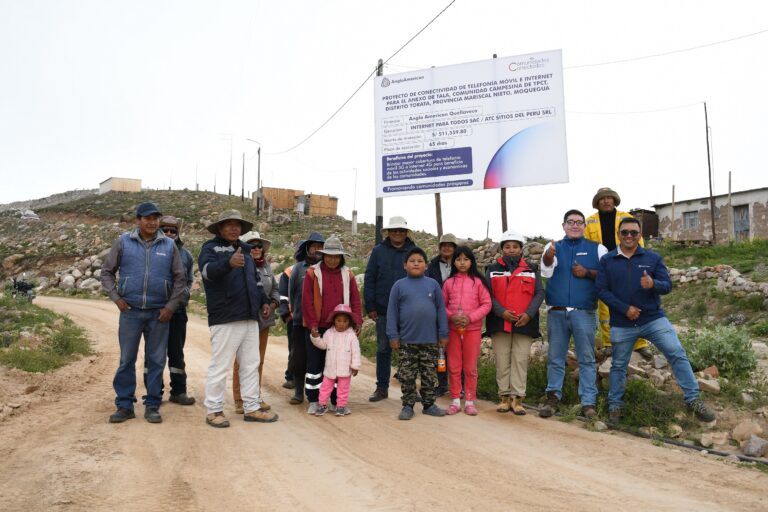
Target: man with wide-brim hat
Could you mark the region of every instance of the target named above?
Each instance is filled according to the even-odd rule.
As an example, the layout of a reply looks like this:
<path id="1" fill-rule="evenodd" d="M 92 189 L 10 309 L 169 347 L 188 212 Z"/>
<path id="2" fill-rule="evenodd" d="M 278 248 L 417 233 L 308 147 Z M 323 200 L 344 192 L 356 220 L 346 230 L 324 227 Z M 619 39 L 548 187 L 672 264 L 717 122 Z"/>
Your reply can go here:
<path id="1" fill-rule="evenodd" d="M 633 218 L 631 214 L 617 209 L 621 201 L 619 194 L 609 187 L 603 187 L 598 189 L 592 200 L 592 206 L 598 210 L 587 219 L 584 234 L 585 238 L 603 245 L 609 252 L 615 249 L 619 243 L 618 232 L 618 227 L 621 221 L 626 218 Z M 605 303 L 598 301 L 598 311 L 600 338 L 602 339 L 602 352 L 604 356 L 610 356 L 612 352 L 610 338 L 609 309 Z M 641 338 L 636 343 L 634 348 L 645 360 L 653 360 L 653 355 L 646 340 Z M 640 245 L 645 246 L 641 236 Z"/>
<path id="2" fill-rule="evenodd" d="M 239 237 L 240 241 L 250 245 L 251 249 L 250 256 L 253 260 L 264 292 L 270 302 L 270 312 L 268 316 L 259 319 L 259 349 L 260 361 L 258 370 L 260 389 L 263 389 L 262 384 L 263 369 L 269 335 L 269 328 L 276 324 L 274 312 L 278 306 L 280 298 L 277 281 L 271 266 L 267 260 L 267 252 L 272 242 L 264 238 L 256 231 L 249 231 Z M 239 378 L 239 363 L 236 359 L 233 369 L 232 386 L 236 414 L 243 414 L 244 410 Z M 272 407 L 264 401 L 262 395 L 259 409 L 268 410 Z"/>
<path id="3" fill-rule="evenodd" d="M 345 264 L 345 255 L 349 256 L 344 250 L 341 240 L 335 236 L 331 236 L 325 242 L 322 249 L 317 252 L 321 255 L 321 260 L 308 268 L 303 282 L 302 301 L 303 323 L 308 332 L 305 341 L 307 356 L 305 384 L 305 393 L 309 403 L 308 414 L 315 414 L 319 406 L 319 389 L 323 379 L 323 369 L 325 365 L 326 352 L 313 344 L 310 338 L 322 336 L 332 325 L 328 317 L 340 303 L 351 307 L 353 322 L 359 326 L 362 322 L 362 307 L 359 292 L 354 274 Z M 331 403 L 336 404 L 336 393 L 331 394 Z"/>
<path id="4" fill-rule="evenodd" d="M 245 421 L 262 422 L 274 422 L 279 417 L 270 410 L 260 408 L 261 401 L 258 369 L 260 361 L 259 346 L 259 320 L 269 316 L 271 309 L 255 268 L 254 261 L 250 254 L 252 247 L 238 238 L 253 227 L 252 223 L 244 220 L 238 210 L 229 210 L 221 213 L 216 222 L 208 226 L 208 230 L 216 235 L 203 245 L 198 260 L 198 264 L 206 291 L 206 304 L 211 335 L 211 362 L 208 369 L 205 404 L 207 411 L 206 422 L 211 426 L 219 428 L 229 426 L 229 421 L 223 413 L 227 374 L 236 357 L 240 365 L 239 373 Z"/>
<path id="5" fill-rule="evenodd" d="M 295 383 L 294 395 L 288 401 L 292 405 L 302 404 L 304 400 L 305 386 L 305 377 L 307 361 L 307 343 L 308 331 L 303 320 L 302 297 L 304 278 L 309 267 L 317 263 L 321 256 L 319 252 L 323 247 L 325 240 L 322 234 L 312 231 L 307 238 L 299 242 L 294 256 L 297 262 L 291 269 L 288 284 L 288 297 L 293 325 L 288 369 L 293 374 Z"/>
<path id="6" fill-rule="evenodd" d="M 376 365 L 377 379 L 375 392 L 369 397 L 369 401 L 375 402 L 387 398 L 391 371 L 391 350 L 386 331 L 386 318 L 390 291 L 397 280 L 407 276 L 404 265 L 407 253 L 416 246 L 411 237 L 411 232 L 405 218 L 401 216 L 393 216 L 382 230 L 383 240 L 373 248 L 366 267 L 364 282 L 364 295 L 365 309 L 369 317 L 376 322 L 377 342 Z"/>
<path id="7" fill-rule="evenodd" d="M 118 237 L 102 263 L 101 280 L 103 290 L 120 310 L 118 337 L 120 349 L 120 363 L 113 380 L 116 410 L 109 418 L 110 423 L 121 423 L 135 417 L 134 409 L 136 384 L 135 365 L 142 335 L 144 339 L 144 356 L 146 368 L 144 382 L 148 393 L 143 398 L 145 408 L 144 417 L 149 423 L 161 423 L 162 418 L 159 412 L 162 400 L 162 378 L 166 360 L 169 326 L 169 322 L 186 294 L 185 275 L 179 251 L 172 240 L 164 235 L 158 228 L 162 213 L 154 202 L 143 202 L 136 207 L 135 229 Z M 174 288 L 169 290 L 170 282 Z"/>

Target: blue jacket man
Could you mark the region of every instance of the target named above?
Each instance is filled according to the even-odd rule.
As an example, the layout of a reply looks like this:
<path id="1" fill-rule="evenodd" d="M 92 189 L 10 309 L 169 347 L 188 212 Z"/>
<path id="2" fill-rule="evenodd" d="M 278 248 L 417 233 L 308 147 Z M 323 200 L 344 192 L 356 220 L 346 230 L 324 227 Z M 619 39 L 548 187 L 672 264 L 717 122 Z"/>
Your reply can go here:
<path id="1" fill-rule="evenodd" d="M 560 241 L 547 244 L 542 259 L 541 276 L 547 278 L 546 301 L 548 306 L 547 325 L 549 343 L 547 373 L 546 402 L 539 412 L 539 417 L 550 417 L 556 412 L 562 395 L 562 389 L 565 372 L 565 360 L 571 336 L 573 336 L 579 368 L 579 392 L 583 415 L 591 420 L 596 414 L 597 389 L 596 384 L 596 366 L 594 348 L 597 296 L 594 282 L 599 264 L 599 258 L 607 252 L 603 245 L 584 239 L 585 218 L 579 210 L 570 210 L 565 213 L 562 226 L 566 236 Z"/>
<path id="2" fill-rule="evenodd" d="M 238 363 L 245 422 L 273 422 L 279 418 L 273 411 L 260 409 L 260 389 L 258 369 L 260 363 L 259 340 L 259 320 L 270 315 L 271 309 L 257 273 L 253 259 L 250 255 L 251 246 L 241 241 L 238 237 L 252 229 L 253 223 L 243 220 L 241 213 L 235 209 L 221 212 L 217 221 L 206 227 L 215 237 L 203 244 L 198 260 L 198 264 L 205 288 L 212 352 L 206 384 L 205 406 L 207 410 L 206 423 L 215 428 L 229 427 L 229 422 L 223 413 L 227 374 L 237 357 Z"/>
<path id="3" fill-rule="evenodd" d="M 620 245 L 601 259 L 596 285 L 600 299 L 610 308 L 610 333 L 613 349 L 609 381 L 608 405 L 610 422 L 617 423 L 621 420 L 627 369 L 635 341 L 640 337 L 647 339 L 663 353 L 669 363 L 677 383 L 683 391 L 683 396 L 688 408 L 702 421 L 709 422 L 715 420 L 715 415 L 699 397 L 699 388 L 686 353 L 681 344 L 674 328 L 666 317 L 661 306 L 660 295 L 671 292 L 671 282 L 667 269 L 659 255 L 638 245 L 642 231 L 639 221 L 633 218 L 625 218 L 620 221 L 618 228 Z"/>
<path id="4" fill-rule="evenodd" d="M 119 423 L 135 417 L 133 409 L 136 385 L 135 366 L 140 341 L 143 333 L 145 344 L 145 385 L 148 393 L 143 398 L 146 420 L 151 423 L 159 423 L 163 420 L 158 411 L 162 400 L 162 376 L 165 365 L 170 320 L 173 314 L 186 297 L 185 275 L 179 252 L 173 241 L 158 230 L 158 220 L 162 214 L 154 203 L 146 202 L 139 205 L 136 210 L 136 229 L 117 238 L 103 263 L 101 277 L 103 291 L 114 301 L 120 311 L 119 331 L 120 363 L 113 381 L 116 397 L 115 402 L 117 409 L 110 417 L 110 423 Z"/>
<path id="5" fill-rule="evenodd" d="M 386 332 L 386 318 L 390 292 L 395 282 L 407 275 L 404 266 L 406 256 L 410 250 L 416 247 L 410 237 L 410 233 L 405 218 L 398 216 L 393 216 L 386 227 L 382 228 L 383 241 L 374 247 L 369 258 L 364 277 L 364 295 L 365 309 L 369 317 L 376 322 L 377 341 L 376 364 L 377 383 L 375 392 L 369 397 L 369 401 L 375 402 L 387 398 L 391 368 L 391 350 Z"/>

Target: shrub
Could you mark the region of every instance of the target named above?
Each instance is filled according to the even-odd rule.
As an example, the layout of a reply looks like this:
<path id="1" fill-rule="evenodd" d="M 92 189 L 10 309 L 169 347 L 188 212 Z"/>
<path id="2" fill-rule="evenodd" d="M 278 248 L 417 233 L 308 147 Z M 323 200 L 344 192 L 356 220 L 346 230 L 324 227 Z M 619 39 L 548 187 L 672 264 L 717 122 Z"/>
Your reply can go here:
<path id="1" fill-rule="evenodd" d="M 681 337 L 681 341 L 694 370 L 699 370 L 713 365 L 717 367 L 721 375 L 731 378 L 747 378 L 756 367 L 757 363 L 755 354 L 746 331 L 733 326 L 718 326 L 712 329 L 704 329 L 698 332 L 691 331 Z"/>
<path id="2" fill-rule="evenodd" d="M 764 320 L 755 324 L 751 328 L 751 333 L 755 336 L 764 337 L 768 337 L 768 320 Z"/>
<path id="3" fill-rule="evenodd" d="M 660 393 L 648 380 L 632 380 L 627 382 L 623 399 L 625 404 L 622 420 L 622 425 L 632 428 L 655 426 L 663 430 L 673 421 L 677 422 L 675 415 L 682 410 L 682 402 L 679 396 Z"/>

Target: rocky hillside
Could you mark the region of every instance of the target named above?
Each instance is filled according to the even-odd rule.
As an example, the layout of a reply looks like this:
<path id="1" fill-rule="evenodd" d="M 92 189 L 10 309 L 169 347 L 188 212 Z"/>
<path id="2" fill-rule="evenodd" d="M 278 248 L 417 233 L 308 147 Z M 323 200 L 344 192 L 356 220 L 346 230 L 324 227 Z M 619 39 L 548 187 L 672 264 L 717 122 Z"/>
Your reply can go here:
<path id="1" fill-rule="evenodd" d="M 26 272 L 29 278 L 46 287 L 98 291 L 97 281 L 102 259 L 115 237 L 133 227 L 135 206 L 142 201 L 154 200 L 163 211 L 183 219 L 182 238 L 193 254 L 197 254 L 202 243 L 210 237 L 205 227 L 215 220 L 220 211 L 233 208 L 242 210 L 245 217 L 255 221 L 255 229 L 272 241 L 271 256 L 274 268 L 282 268 L 291 263 L 295 245 L 311 231 L 317 231 L 327 236 L 334 234 L 339 235 L 351 256 L 349 264 L 362 274 L 367 257 L 374 244 L 374 225 L 358 223 L 358 233 L 353 235 L 351 221 L 340 217 L 309 217 L 287 210 L 263 211 L 257 219 L 254 209 L 238 198 L 219 193 L 185 191 L 145 191 L 138 193 L 110 193 L 102 195 L 73 196 L 73 200 L 49 205 L 35 210 L 40 220 L 21 219 L 17 211 L 8 209 L 0 212 L 0 277 L 8 279 Z M 475 249 L 479 262 L 488 262 L 497 255 L 498 245 L 489 241 L 468 241 Z M 437 240 L 435 235 L 416 231 L 413 238 L 430 254 L 437 254 Z M 533 242 L 530 246 L 531 257 L 539 259 L 542 245 Z"/>

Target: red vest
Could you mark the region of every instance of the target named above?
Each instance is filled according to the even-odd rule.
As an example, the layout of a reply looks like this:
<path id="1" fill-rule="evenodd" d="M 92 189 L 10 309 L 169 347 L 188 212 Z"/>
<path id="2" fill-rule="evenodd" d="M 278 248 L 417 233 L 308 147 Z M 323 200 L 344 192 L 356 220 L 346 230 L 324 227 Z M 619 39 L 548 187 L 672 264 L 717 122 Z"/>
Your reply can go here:
<path id="1" fill-rule="evenodd" d="M 501 272 L 495 271 L 490 273 L 490 279 L 492 292 L 495 299 L 506 309 L 510 311 L 516 316 L 523 314 L 531 302 L 535 292 L 535 274 L 521 257 L 518 267 L 512 272 Z M 512 323 L 504 321 L 504 332 L 512 332 Z M 504 260 L 500 259 L 498 261 L 501 265 L 505 265 Z"/>

